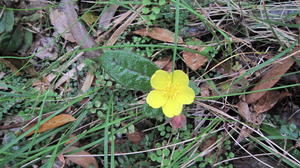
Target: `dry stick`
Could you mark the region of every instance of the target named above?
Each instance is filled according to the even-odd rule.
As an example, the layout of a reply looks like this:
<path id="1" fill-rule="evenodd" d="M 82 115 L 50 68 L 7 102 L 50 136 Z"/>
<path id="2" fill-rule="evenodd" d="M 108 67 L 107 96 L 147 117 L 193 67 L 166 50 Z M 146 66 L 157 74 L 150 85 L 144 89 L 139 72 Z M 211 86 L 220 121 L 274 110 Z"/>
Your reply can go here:
<path id="1" fill-rule="evenodd" d="M 106 46 L 110 46 L 114 44 L 118 39 L 118 38 L 125 30 L 137 17 L 139 14 L 139 13 L 144 6 L 143 5 L 141 6 L 126 20 L 124 24 L 120 26 L 110 38 L 107 43 Z"/>
<path id="2" fill-rule="evenodd" d="M 64 83 L 74 76 L 74 75 L 77 71 L 81 71 L 84 67 L 85 65 L 86 64 L 82 63 L 80 64 L 74 68 L 73 68 L 61 77 L 56 83 L 54 88 L 56 89 L 57 88 Z"/>
<path id="3" fill-rule="evenodd" d="M 113 21 L 113 26 L 107 31 L 101 35 L 102 36 L 97 37 L 96 41 L 98 42 L 102 41 L 103 37 L 104 38 L 110 33 L 120 24 L 121 24 L 122 21 L 126 19 L 129 15 L 133 13 L 134 12 L 130 10 L 126 12 L 125 13 L 120 15 L 115 18 L 118 18 Z"/>
<path id="4" fill-rule="evenodd" d="M 239 123 L 252 130 L 259 135 L 265 139 L 266 141 L 267 142 L 273 145 L 277 148 L 281 150 L 284 154 L 279 153 L 278 151 L 275 151 L 273 152 L 283 157 L 286 155 L 290 157 L 291 158 L 285 158 L 294 164 L 300 166 L 300 161 L 298 160 L 275 143 L 266 137 L 261 133 L 247 125 L 248 124 L 243 123 L 235 118 L 218 109 L 214 107 L 201 102 L 196 102 L 196 104 L 198 104 L 210 110 L 211 110 L 216 113 L 226 117 Z"/>

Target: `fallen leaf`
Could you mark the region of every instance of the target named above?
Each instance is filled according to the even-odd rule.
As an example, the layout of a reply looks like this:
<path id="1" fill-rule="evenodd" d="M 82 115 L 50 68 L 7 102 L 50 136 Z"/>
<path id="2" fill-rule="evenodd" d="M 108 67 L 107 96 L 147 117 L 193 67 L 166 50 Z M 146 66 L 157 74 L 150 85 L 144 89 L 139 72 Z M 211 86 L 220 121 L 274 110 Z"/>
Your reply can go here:
<path id="1" fill-rule="evenodd" d="M 72 34 L 70 33 L 68 25 L 67 18 L 64 12 L 59 9 L 55 9 L 50 11 L 50 15 L 49 15 L 51 23 L 54 27 L 55 30 L 65 39 L 71 42 L 75 42 L 75 40 Z"/>
<path id="2" fill-rule="evenodd" d="M 132 133 L 128 133 L 126 134 L 129 141 L 135 144 L 139 144 L 143 139 L 143 137 L 144 137 L 142 132 L 138 130 L 136 130 L 136 131 Z"/>
<path id="3" fill-rule="evenodd" d="M 260 125 L 262 122 L 264 118 L 264 116 L 263 115 L 251 112 L 249 106 L 246 102 L 242 101 L 240 101 L 237 105 L 239 114 L 248 122 L 252 123 L 256 125 Z"/>
<path id="4" fill-rule="evenodd" d="M 268 89 L 272 87 L 276 84 L 283 74 L 285 74 L 288 70 L 294 63 L 294 61 L 292 57 L 290 57 L 272 66 L 272 68 L 262 77 L 260 81 L 251 91 L 255 91 L 264 89 Z M 253 103 L 260 99 L 267 91 L 262 91 L 264 92 L 259 92 L 253 93 L 246 95 L 246 101 L 248 104 Z M 296 47 L 293 51 L 292 53 L 298 52 L 299 49 L 299 47 Z M 296 54 L 299 55 L 298 53 Z"/>
<path id="5" fill-rule="evenodd" d="M 113 46 L 117 41 L 121 35 L 126 29 L 127 31 L 128 26 L 130 26 L 135 19 L 140 16 L 139 13 L 143 7 L 143 6 L 136 5 L 133 7 L 135 10 L 136 11 L 132 13 L 127 19 L 127 20 L 122 23 L 114 32 L 110 37 L 105 45 L 108 46 Z M 120 16 L 119 20 L 121 18 Z M 130 12 L 129 10 L 128 12 Z"/>
<path id="6" fill-rule="evenodd" d="M 164 57 L 154 62 L 159 68 L 168 72 L 171 72 L 172 70 L 172 65 L 171 56 L 167 56 L 165 57 Z"/>
<path id="7" fill-rule="evenodd" d="M 15 73 L 17 77 L 18 76 L 22 73 L 19 71 L 18 72 L 18 68 L 13 64 L 9 61 L 8 61 L 5 59 L 0 59 L 0 62 L 4 63 L 5 65 L 11 69 L 11 71 Z"/>
<path id="8" fill-rule="evenodd" d="M 201 85 L 200 88 L 200 93 L 201 97 L 207 97 L 211 96 L 210 86 L 206 83 L 205 83 Z"/>
<path id="9" fill-rule="evenodd" d="M 183 59 L 187 66 L 193 70 L 194 70 L 194 71 L 199 69 L 200 67 L 206 63 L 208 59 L 204 56 L 197 53 L 190 52 L 186 51 L 183 51 Z M 206 48 L 204 47 L 197 47 L 196 50 L 200 52 L 204 50 Z"/>
<path id="10" fill-rule="evenodd" d="M 134 31 L 133 33 L 136 34 L 143 36 L 147 36 L 152 38 L 158 40 L 165 42 L 174 43 L 175 39 L 175 34 L 172 32 L 166 29 L 156 27 L 154 28 L 147 28 Z M 182 38 L 178 36 L 178 43 L 184 43 L 183 39 Z"/>
<path id="11" fill-rule="evenodd" d="M 84 168 L 90 168 L 92 165 L 94 168 L 98 168 L 99 167 L 97 161 L 91 154 L 87 152 L 82 150 L 82 151 L 77 152 L 70 154 L 73 156 L 65 155 L 65 156 L 67 160 L 72 162 Z M 74 146 L 70 146 L 69 148 L 64 151 L 64 153 L 67 153 L 76 150 L 80 149 L 79 148 Z M 79 155 L 79 156 L 75 156 L 75 155 Z M 84 155 L 85 156 L 80 156 L 82 155 Z"/>
<path id="12" fill-rule="evenodd" d="M 36 57 L 40 58 L 41 59 L 55 60 L 58 56 L 58 50 L 55 43 L 55 38 L 51 37 L 42 37 L 37 41 L 35 45 L 36 45 L 35 53 Z"/>
<path id="13" fill-rule="evenodd" d="M 90 88 L 94 79 L 95 76 L 94 75 L 92 71 L 88 71 L 86 74 L 86 76 L 83 84 L 81 88 L 81 90 L 83 93 L 87 92 Z"/>
<path id="14" fill-rule="evenodd" d="M 173 116 L 175 117 L 171 118 L 170 123 L 172 127 L 175 131 L 175 129 L 183 128 L 186 124 L 186 116 L 183 114 L 178 115 L 180 116 Z"/>
<path id="15" fill-rule="evenodd" d="M 287 92 L 282 92 L 282 93 L 278 91 L 269 91 L 256 102 L 252 105 L 253 109 L 256 113 L 261 113 L 265 112 L 269 110 L 281 99 L 285 97 L 291 95 Z"/>
<path id="16" fill-rule="evenodd" d="M 74 117 L 68 114 L 60 114 L 50 119 L 40 126 L 37 132 L 40 133 L 56 128 L 68 123 L 77 120 Z M 31 124 L 25 128 L 24 127 L 24 131 L 26 131 L 33 127 L 37 123 L 32 123 L 34 124 Z M 29 136 L 33 134 L 35 132 L 33 131 L 28 134 L 25 136 Z"/>
<path id="17" fill-rule="evenodd" d="M 250 136 L 253 131 L 254 130 L 247 128 L 249 127 L 243 126 L 240 132 L 239 131 L 239 135 L 236 141 L 239 143 L 246 138 Z"/>
<path id="18" fill-rule="evenodd" d="M 63 10 L 62 10 L 64 13 L 66 17 L 67 23 L 70 29 L 70 31 L 74 38 L 76 42 L 80 47 L 84 49 L 87 48 L 91 48 L 97 46 L 96 42 L 95 41 L 89 34 L 84 25 L 78 20 L 78 16 L 76 11 L 75 9 L 76 7 L 75 2 L 67 0 L 62 0 L 61 2 Z M 102 50 L 95 50 L 91 51 L 86 51 L 85 53 L 85 57 L 92 58 L 96 58 L 102 55 Z"/>
<path id="19" fill-rule="evenodd" d="M 98 27 L 101 29 L 99 31 L 101 32 L 107 30 L 109 27 L 116 12 L 119 7 L 120 6 L 116 4 L 112 4 L 106 9 L 108 10 L 104 10 L 101 15 L 98 23 Z"/>

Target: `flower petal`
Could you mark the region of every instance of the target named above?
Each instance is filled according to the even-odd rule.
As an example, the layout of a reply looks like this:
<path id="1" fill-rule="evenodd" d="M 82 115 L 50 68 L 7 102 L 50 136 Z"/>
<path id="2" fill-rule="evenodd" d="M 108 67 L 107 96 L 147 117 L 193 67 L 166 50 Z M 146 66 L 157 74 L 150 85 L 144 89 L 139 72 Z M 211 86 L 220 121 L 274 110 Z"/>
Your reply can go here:
<path id="1" fill-rule="evenodd" d="M 161 90 L 167 88 L 171 83 L 171 76 L 168 72 L 161 70 L 157 70 L 152 76 L 150 81 L 151 85 L 154 89 L 157 89 Z"/>
<path id="2" fill-rule="evenodd" d="M 185 88 L 179 90 L 179 91 L 175 98 L 177 102 L 179 102 L 183 104 L 190 104 L 194 101 L 195 95 L 195 93 L 193 89 L 189 87 L 185 87 Z"/>
<path id="3" fill-rule="evenodd" d="M 187 75 L 181 70 L 176 70 L 171 74 L 172 78 L 172 83 L 173 83 L 179 86 L 188 86 L 189 82 L 189 79 Z"/>
<path id="4" fill-rule="evenodd" d="M 180 102 L 179 104 L 176 100 L 168 100 L 166 104 L 162 107 L 163 112 L 167 117 L 171 118 L 175 116 L 177 116 L 181 113 L 183 106 Z"/>
<path id="5" fill-rule="evenodd" d="M 164 105 L 166 104 L 167 100 L 168 99 L 164 96 L 164 92 L 162 91 L 155 90 L 151 91 L 148 95 L 146 99 L 146 102 L 153 108 L 159 108 Z"/>

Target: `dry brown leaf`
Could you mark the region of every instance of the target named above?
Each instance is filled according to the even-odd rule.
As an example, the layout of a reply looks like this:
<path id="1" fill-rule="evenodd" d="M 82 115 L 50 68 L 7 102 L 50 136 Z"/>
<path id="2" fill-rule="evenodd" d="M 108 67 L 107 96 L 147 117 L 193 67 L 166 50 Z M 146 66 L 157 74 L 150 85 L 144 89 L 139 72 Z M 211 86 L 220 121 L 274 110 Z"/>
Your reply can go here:
<path id="1" fill-rule="evenodd" d="M 78 15 L 75 9 L 76 7 L 75 2 L 68 0 L 63 0 L 60 2 L 63 8 L 63 11 L 67 19 L 67 23 L 70 29 L 70 31 L 74 38 L 77 44 L 82 48 L 91 48 L 97 46 L 97 44 L 94 39 L 90 36 L 84 25 L 78 20 Z M 102 55 L 102 50 L 94 50 L 92 51 L 88 51 L 84 52 L 86 53 L 85 57 L 92 58 L 96 58 Z"/>
<path id="2" fill-rule="evenodd" d="M 152 38 L 158 40 L 165 42 L 174 43 L 175 39 L 175 34 L 172 32 L 166 29 L 156 27 L 154 28 L 147 28 L 134 31 L 133 33 L 136 34 L 143 36 L 147 36 Z M 183 39 L 182 38 L 178 36 L 178 43 L 184 43 Z"/>
<path id="3" fill-rule="evenodd" d="M 98 26 L 100 29 L 99 31 L 101 32 L 107 30 L 109 27 L 114 16 L 116 12 L 119 7 L 120 6 L 116 4 L 112 4 L 107 8 L 108 9 L 103 11 L 98 22 Z"/>
<path id="4" fill-rule="evenodd" d="M 10 68 L 12 72 L 15 72 L 16 76 L 18 76 L 22 73 L 19 71 L 18 72 L 18 68 L 13 64 L 9 61 L 8 61 L 5 59 L 0 59 L 0 62 L 4 63 L 6 66 Z"/>
<path id="5" fill-rule="evenodd" d="M 50 15 L 49 15 L 51 23 L 54 27 L 55 30 L 65 39 L 71 42 L 75 42 L 75 40 L 72 34 L 70 33 L 68 23 L 67 18 L 64 12 L 59 9 L 55 9 L 50 11 Z"/>
<path id="6" fill-rule="evenodd" d="M 239 135 L 236 141 L 239 143 L 246 138 L 250 136 L 253 131 L 254 130 L 247 128 L 249 127 L 243 126 L 240 132 L 239 131 Z"/>
<path id="7" fill-rule="evenodd" d="M 114 32 L 111 36 L 110 38 L 105 45 L 108 46 L 113 46 L 117 41 L 121 35 L 127 28 L 139 15 L 139 13 L 143 7 L 143 6 L 136 5 L 134 8 L 137 8 L 135 12 L 133 14 L 129 16 L 127 20 L 116 30 Z"/>
<path id="8" fill-rule="evenodd" d="M 55 38 L 51 37 L 41 37 L 40 39 L 36 41 L 35 46 L 36 47 L 35 52 L 35 56 L 41 59 L 55 60 L 58 56 L 58 49 L 55 42 Z"/>
<path id="9" fill-rule="evenodd" d="M 37 132 L 40 133 L 56 128 L 68 123 L 77 120 L 74 117 L 68 114 L 60 114 L 50 119 L 40 126 Z M 33 126 L 37 124 L 36 123 L 30 124 L 28 127 L 24 128 L 25 131 L 28 130 L 33 127 Z M 35 132 L 33 131 L 28 134 L 25 136 L 29 136 L 33 134 Z"/>
<path id="10" fill-rule="evenodd" d="M 287 72 L 290 67 L 294 64 L 294 62 L 293 58 L 290 57 L 274 65 L 273 66 L 262 78 L 260 81 L 251 91 L 255 91 L 264 89 L 268 89 L 272 87 L 277 83 L 281 76 Z M 253 93 L 246 95 L 246 101 L 248 104 L 253 103 L 260 99 L 267 91 L 262 91 L 264 92 L 259 92 Z M 298 52 L 299 48 L 300 47 L 296 47 L 293 51 L 292 53 Z"/>
<path id="11" fill-rule="evenodd" d="M 101 43 L 105 41 L 107 36 L 112 32 L 115 31 L 117 26 L 123 23 L 126 18 L 134 12 L 132 11 L 136 11 L 136 9 L 138 9 L 136 5 L 135 7 L 134 5 L 133 10 L 129 10 L 126 12 L 120 15 L 120 17 L 116 18 L 112 23 L 113 25 L 108 29 L 110 30 L 105 31 L 103 34 L 98 37 L 97 37 L 96 41 L 97 43 Z M 100 31 L 99 33 L 101 33 L 101 30 Z M 101 27 L 99 28 L 101 29 Z"/>
<path id="12" fill-rule="evenodd" d="M 81 151 L 73 153 L 72 154 L 73 156 L 69 156 L 67 155 L 65 156 L 67 160 L 68 160 L 84 168 L 89 168 L 91 166 L 95 167 L 93 168 L 97 168 L 99 167 L 96 159 L 89 153 L 85 151 Z M 69 148 L 64 151 L 64 153 L 71 152 L 71 151 L 78 150 L 79 148 L 74 146 L 70 146 Z M 86 155 L 84 156 L 74 156 L 75 155 Z M 90 157 L 87 156 L 91 155 L 90 156 Z"/>
<path id="13" fill-rule="evenodd" d="M 264 118 L 265 117 L 260 114 L 257 114 L 250 111 L 249 105 L 245 102 L 244 101 L 240 101 L 237 105 L 239 114 L 248 122 L 252 123 L 256 125 L 260 125 L 262 122 Z"/>
<path id="14" fill-rule="evenodd" d="M 154 62 L 159 68 L 168 72 L 171 72 L 172 70 L 172 65 L 171 56 L 167 56 Z"/>
<path id="15" fill-rule="evenodd" d="M 184 61 L 188 67 L 195 71 L 196 70 L 197 70 L 203 65 L 207 62 L 208 59 L 204 56 L 196 53 L 185 51 L 183 51 L 183 57 Z M 198 50 L 200 52 L 206 48 L 202 47 L 197 47 L 196 50 Z"/>
<path id="16" fill-rule="evenodd" d="M 200 93 L 201 97 L 207 97 L 211 96 L 210 86 L 206 83 L 202 84 L 201 83 L 200 89 Z"/>
<path id="17" fill-rule="evenodd" d="M 84 93 L 88 91 L 88 88 L 89 90 L 91 86 L 94 79 L 94 75 L 93 72 L 89 71 L 86 73 L 86 77 L 83 84 L 81 88 L 81 91 Z"/>
<path id="18" fill-rule="evenodd" d="M 268 91 L 267 93 L 256 102 L 254 103 L 252 107 L 253 107 L 253 111 L 255 111 L 257 113 L 261 113 L 265 112 L 269 110 L 281 99 L 285 97 L 291 95 L 287 92 L 282 92 L 282 93 L 278 91 Z"/>
<path id="19" fill-rule="evenodd" d="M 129 141 L 135 144 L 139 144 L 143 139 L 144 137 L 142 132 L 138 130 L 132 133 L 128 133 L 126 134 Z"/>

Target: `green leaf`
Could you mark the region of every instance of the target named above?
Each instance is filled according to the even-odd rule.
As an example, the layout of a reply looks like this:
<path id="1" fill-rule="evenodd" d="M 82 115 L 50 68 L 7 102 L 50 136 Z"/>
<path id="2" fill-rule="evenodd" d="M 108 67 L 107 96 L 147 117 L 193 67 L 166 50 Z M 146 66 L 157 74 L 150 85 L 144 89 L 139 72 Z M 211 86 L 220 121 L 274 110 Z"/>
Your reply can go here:
<path id="1" fill-rule="evenodd" d="M 156 20 L 157 16 L 156 15 L 152 13 L 152 14 L 149 15 L 149 19 L 152 20 Z"/>
<path id="2" fill-rule="evenodd" d="M 143 8 L 142 9 L 142 13 L 144 14 L 148 14 L 150 12 L 149 8 L 145 7 Z"/>
<path id="3" fill-rule="evenodd" d="M 159 14 L 160 12 L 160 8 L 158 7 L 153 7 L 152 10 L 155 14 Z"/>
<path id="4" fill-rule="evenodd" d="M 24 34 L 24 42 L 21 48 L 18 52 L 23 53 L 24 53 L 31 47 L 33 40 L 33 36 L 32 32 L 26 30 Z"/>
<path id="5" fill-rule="evenodd" d="M 149 60 L 130 51 L 120 50 L 114 51 L 110 50 L 105 52 L 100 58 L 100 62 L 104 70 L 114 79 L 120 84 L 129 88 L 147 92 L 151 90 L 150 79 L 152 75 L 159 68 Z"/>
<path id="6" fill-rule="evenodd" d="M 143 5 L 150 5 L 151 3 L 151 1 L 149 0 L 143 0 L 142 4 L 143 2 Z"/>
<path id="7" fill-rule="evenodd" d="M 166 4 L 166 0 L 159 0 L 159 5 L 161 6 Z"/>
<path id="8" fill-rule="evenodd" d="M 3 54 L 12 53 L 18 50 L 22 44 L 23 42 L 24 33 L 20 28 L 16 28 L 14 32 L 4 33 L 0 35 L 0 52 Z"/>
<path id="9" fill-rule="evenodd" d="M 14 15 L 13 10 L 4 10 L 3 14 L 0 19 L 0 33 L 7 32 L 11 31 L 13 29 L 14 21 Z"/>

